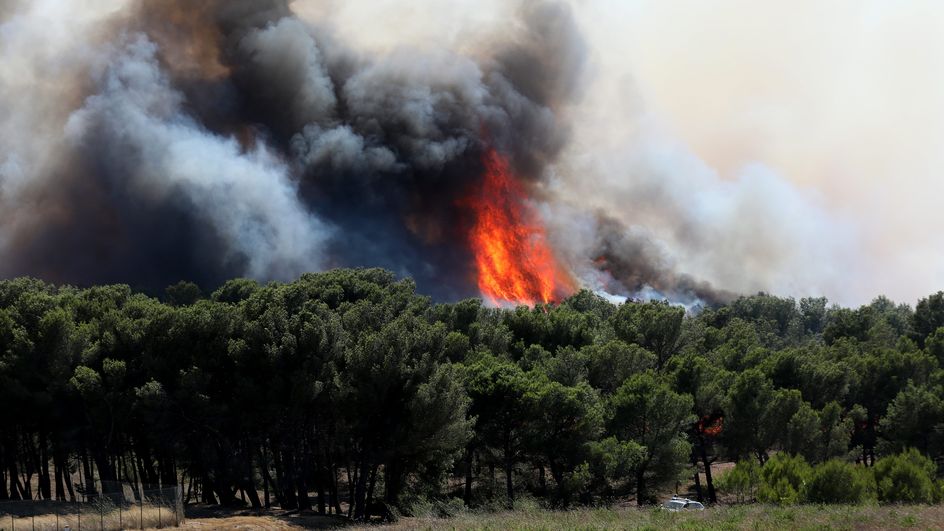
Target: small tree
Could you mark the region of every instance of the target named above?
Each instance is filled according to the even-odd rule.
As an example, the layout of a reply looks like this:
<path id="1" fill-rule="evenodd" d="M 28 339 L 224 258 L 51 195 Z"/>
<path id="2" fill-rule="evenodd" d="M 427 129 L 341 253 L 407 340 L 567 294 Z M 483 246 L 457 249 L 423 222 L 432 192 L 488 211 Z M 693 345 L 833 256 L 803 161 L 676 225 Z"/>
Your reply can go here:
<path id="1" fill-rule="evenodd" d="M 760 467 L 754 459 L 743 459 L 736 464 L 734 468 L 722 476 L 718 482 L 719 489 L 727 493 L 736 495 L 737 502 L 741 503 L 754 501 L 761 478 L 760 471 Z"/>
<path id="2" fill-rule="evenodd" d="M 757 493 L 758 501 L 783 505 L 795 504 L 801 501 L 804 488 L 810 477 L 811 472 L 810 467 L 801 456 L 792 456 L 785 454 L 778 454 L 767 461 L 761 470 L 762 481 Z"/>
<path id="3" fill-rule="evenodd" d="M 805 501 L 815 503 L 840 503 L 853 504 L 860 503 L 871 497 L 874 492 L 874 480 L 868 470 L 834 458 L 814 468 L 806 485 L 804 496 Z"/>
<path id="4" fill-rule="evenodd" d="M 937 497 L 937 489 L 933 481 L 935 469 L 935 463 L 912 447 L 901 454 L 885 457 L 877 461 L 874 468 L 875 480 L 877 487 L 878 499 L 883 502 L 890 503 L 933 503 Z"/>
<path id="5" fill-rule="evenodd" d="M 611 436 L 599 441 L 588 443 L 587 448 L 589 471 L 591 475 L 591 482 L 590 486 L 592 493 L 607 499 L 622 491 L 627 479 L 633 477 L 636 468 L 646 455 L 646 449 L 634 441 L 621 441 Z"/>
<path id="6" fill-rule="evenodd" d="M 879 423 L 886 440 L 879 448 L 887 452 L 900 452 L 908 448 L 914 448 L 933 457 L 941 456 L 944 451 L 944 439 L 941 434 L 944 430 L 944 400 L 942 400 L 940 388 L 930 388 L 926 386 L 917 386 L 910 382 L 907 387 L 900 392 L 889 405 L 885 416 Z"/>
<path id="7" fill-rule="evenodd" d="M 611 431 L 622 441 L 632 440 L 646 448 L 646 453 L 636 469 L 636 490 L 637 504 L 641 505 L 653 501 L 651 488 L 678 478 L 691 451 L 691 446 L 686 440 L 684 430 L 693 420 L 691 413 L 693 405 L 691 396 L 676 393 L 665 383 L 661 381 L 650 371 L 632 377 L 619 388 L 610 400 L 613 413 Z"/>

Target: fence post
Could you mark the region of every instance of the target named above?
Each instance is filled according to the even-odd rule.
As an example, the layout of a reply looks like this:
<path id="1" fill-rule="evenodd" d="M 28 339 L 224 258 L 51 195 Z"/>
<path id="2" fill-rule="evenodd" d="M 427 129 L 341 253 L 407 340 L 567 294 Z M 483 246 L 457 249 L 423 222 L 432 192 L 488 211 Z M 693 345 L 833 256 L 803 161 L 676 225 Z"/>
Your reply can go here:
<path id="1" fill-rule="evenodd" d="M 32 531 L 35 531 L 35 515 L 31 515 L 31 527 Z"/>
<path id="2" fill-rule="evenodd" d="M 104 514 L 104 503 L 103 499 L 101 499 L 99 504 L 100 514 L 100 525 L 101 531 L 104 531 L 103 512 Z"/>
<path id="3" fill-rule="evenodd" d="M 59 508 L 57 508 L 56 513 L 56 527 L 57 531 L 60 529 L 59 520 L 59 514 L 58 512 Z"/>
<path id="4" fill-rule="evenodd" d="M 158 529 L 162 529 L 161 516 L 161 503 L 159 500 L 157 505 L 158 509 Z"/>
<path id="5" fill-rule="evenodd" d="M 77 529 L 81 531 L 81 505 L 78 503 L 76 503 L 77 513 Z"/>

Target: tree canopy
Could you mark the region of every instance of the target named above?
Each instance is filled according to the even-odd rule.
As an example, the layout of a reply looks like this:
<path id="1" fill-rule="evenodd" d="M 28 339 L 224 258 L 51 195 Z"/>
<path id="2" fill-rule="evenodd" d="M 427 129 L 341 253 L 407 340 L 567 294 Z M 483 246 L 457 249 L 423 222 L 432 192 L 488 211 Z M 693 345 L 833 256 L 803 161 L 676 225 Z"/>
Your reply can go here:
<path id="1" fill-rule="evenodd" d="M 496 502 L 511 506 L 524 492 L 555 505 L 606 502 L 628 496 L 648 504 L 681 481 L 694 482 L 699 498 L 715 501 L 712 466 L 718 459 L 741 460 L 728 483 L 743 498 L 858 501 L 874 491 L 879 500 L 930 500 L 939 493 L 936 477 L 944 460 L 944 292 L 920 300 L 914 310 L 881 297 L 861 308 L 840 308 L 821 298 L 799 300 L 759 294 L 693 313 L 668 303 L 629 301 L 618 306 L 586 290 L 558 304 L 508 309 L 487 307 L 478 299 L 438 304 L 416 292 L 413 282 L 380 269 L 341 269 L 307 275 L 288 283 L 233 279 L 211 291 L 186 281 L 168 287 L 161 300 L 120 285 L 75 288 L 24 277 L 0 282 L 0 499 L 75 499 L 79 485 L 84 496 L 123 496 L 120 484 L 184 485 L 188 499 L 209 503 L 319 510 L 356 518 L 410 511 L 410 500 L 461 498 L 468 506 Z M 837 477 L 860 482 L 859 469 L 875 468 L 875 488 L 837 492 L 828 487 Z"/>

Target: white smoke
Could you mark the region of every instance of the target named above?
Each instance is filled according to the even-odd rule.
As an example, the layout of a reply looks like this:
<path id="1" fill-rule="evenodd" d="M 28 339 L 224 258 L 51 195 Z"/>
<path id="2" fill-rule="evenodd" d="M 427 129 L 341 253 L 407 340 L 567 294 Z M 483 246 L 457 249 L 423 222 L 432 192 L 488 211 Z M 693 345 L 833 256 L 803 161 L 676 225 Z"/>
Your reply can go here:
<path id="1" fill-rule="evenodd" d="M 22 188 L 49 174 L 49 166 L 55 163 L 51 154 L 58 152 L 62 143 L 61 129 L 69 113 L 79 104 L 82 94 L 77 88 L 82 86 L 90 71 L 101 67 L 96 47 L 96 31 L 103 20 L 113 13 L 117 6 L 86 0 L 67 2 L 52 0 L 37 0 L 32 2 L 11 2 L 0 10 L 0 254 L 11 230 L 19 221 L 20 209 L 29 210 L 32 206 L 22 203 Z"/>

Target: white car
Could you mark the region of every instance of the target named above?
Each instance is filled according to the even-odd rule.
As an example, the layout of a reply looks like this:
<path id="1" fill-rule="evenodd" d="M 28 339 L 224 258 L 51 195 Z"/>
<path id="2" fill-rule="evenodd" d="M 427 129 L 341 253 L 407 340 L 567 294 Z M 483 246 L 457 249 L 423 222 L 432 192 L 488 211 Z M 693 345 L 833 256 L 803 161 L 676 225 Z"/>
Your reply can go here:
<path id="1" fill-rule="evenodd" d="M 670 500 L 666 501 L 662 506 L 663 509 L 673 512 L 688 511 L 700 511 L 705 510 L 704 505 L 700 502 L 676 496 L 673 496 Z"/>

